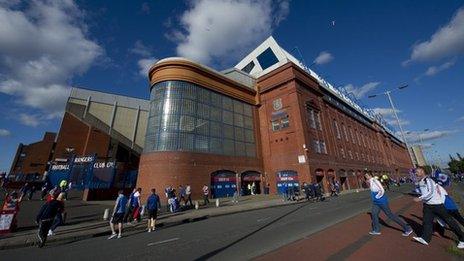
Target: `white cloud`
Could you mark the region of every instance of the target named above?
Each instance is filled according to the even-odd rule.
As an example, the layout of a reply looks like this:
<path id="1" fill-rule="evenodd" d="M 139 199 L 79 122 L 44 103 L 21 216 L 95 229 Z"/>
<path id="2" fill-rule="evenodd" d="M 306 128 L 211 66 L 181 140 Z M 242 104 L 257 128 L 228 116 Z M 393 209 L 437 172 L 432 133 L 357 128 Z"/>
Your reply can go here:
<path id="1" fill-rule="evenodd" d="M 428 41 L 422 42 L 413 46 L 412 53 L 408 61 L 403 62 L 403 65 L 406 65 L 412 61 L 429 61 L 442 59 L 448 57 L 453 57 L 459 55 L 464 54 L 464 8 L 460 8 L 456 13 L 448 24 L 442 27 L 435 32 Z"/>
<path id="2" fill-rule="evenodd" d="M 74 76 L 85 73 L 97 58 L 104 53 L 103 49 L 96 43 L 86 36 L 87 27 L 84 23 L 85 18 L 83 13 L 73 1 L 46 1 L 36 0 L 17 5 L 23 9 L 5 5 L 0 5 L 0 92 L 14 97 L 17 103 L 36 109 L 48 115 L 58 115 L 62 113 L 69 89 L 68 81 Z"/>
<path id="3" fill-rule="evenodd" d="M 375 108 L 371 109 L 373 110 L 375 114 L 379 114 L 384 117 L 393 116 L 394 116 L 394 112 L 393 109 L 389 108 Z M 396 113 L 400 113 L 401 111 L 397 109 L 396 108 Z"/>
<path id="4" fill-rule="evenodd" d="M 4 137 L 12 135 L 10 134 L 12 133 L 8 130 L 4 129 L 0 129 L 0 137 Z"/>
<path id="5" fill-rule="evenodd" d="M 397 127 L 398 123 L 396 119 L 397 118 L 391 117 L 385 117 L 384 119 L 389 125 Z M 407 125 L 411 124 L 410 123 L 410 121 L 399 117 L 399 121 L 402 126 Z"/>
<path id="6" fill-rule="evenodd" d="M 375 89 L 380 83 L 381 82 L 369 82 L 360 87 L 357 87 L 351 84 L 346 85 L 344 88 L 348 93 L 352 93 L 357 99 L 363 98 L 367 93 Z"/>
<path id="7" fill-rule="evenodd" d="M 464 122 L 464 116 L 461 117 L 456 120 L 458 122 Z"/>
<path id="8" fill-rule="evenodd" d="M 137 40 L 134 45 L 129 51 L 134 54 L 145 57 L 151 56 L 152 54 L 152 48 L 148 46 L 145 45 L 141 40 Z"/>
<path id="9" fill-rule="evenodd" d="M 178 44 L 176 50 L 178 55 L 189 58 L 198 62 L 206 64 L 211 64 L 214 60 L 223 63 L 231 61 L 236 59 L 272 33 L 274 27 L 284 19 L 288 15 L 289 9 L 287 1 L 281 1 L 275 2 L 268 0 L 259 1 L 255 0 L 199 0 L 197 1 L 192 1 L 190 7 L 180 16 L 180 29 L 175 29 L 166 34 L 167 38 L 174 41 Z"/>
<path id="10" fill-rule="evenodd" d="M 40 123 L 40 121 L 39 116 L 35 115 L 31 115 L 23 113 L 22 112 L 19 116 L 18 120 L 24 125 L 34 127 L 38 126 Z"/>
<path id="11" fill-rule="evenodd" d="M 425 75 L 430 76 L 436 75 L 436 74 L 449 68 L 453 66 L 455 63 L 454 61 L 451 61 L 444 63 L 438 66 L 433 66 L 429 67 L 425 73 Z"/>
<path id="12" fill-rule="evenodd" d="M 148 77 L 148 72 L 151 66 L 159 60 L 153 57 L 149 57 L 151 58 L 145 58 L 138 60 L 139 71 L 139 75 L 143 76 L 144 77 Z"/>
<path id="13" fill-rule="evenodd" d="M 453 134 L 459 132 L 456 130 L 443 130 L 441 131 L 438 130 L 434 131 L 420 132 L 416 131 L 408 132 L 405 135 L 409 142 L 420 142 L 434 140 L 449 136 Z"/>
<path id="14" fill-rule="evenodd" d="M 326 51 L 323 51 L 315 58 L 314 63 L 318 65 L 326 64 L 332 61 L 334 58 L 332 54 Z"/>

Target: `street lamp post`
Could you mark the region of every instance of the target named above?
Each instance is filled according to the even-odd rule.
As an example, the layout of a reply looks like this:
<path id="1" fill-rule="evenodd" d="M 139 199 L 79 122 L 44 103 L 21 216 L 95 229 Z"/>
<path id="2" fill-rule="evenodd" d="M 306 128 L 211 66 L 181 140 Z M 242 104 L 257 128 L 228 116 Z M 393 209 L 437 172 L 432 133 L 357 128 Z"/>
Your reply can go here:
<path id="1" fill-rule="evenodd" d="M 385 95 L 387 96 L 392 109 L 397 122 L 398 126 L 400 130 L 403 141 L 407 147 L 408 153 L 412 162 L 414 162 L 413 157 L 412 157 L 408 142 L 405 136 L 405 134 L 398 116 L 396 111 L 396 107 L 394 105 L 393 101 L 391 97 L 391 93 L 396 90 L 400 90 L 405 88 L 409 86 L 407 85 L 403 85 L 401 86 L 391 90 L 386 91 L 382 93 L 371 95 L 367 97 L 369 98 L 373 98 L 378 96 L 379 95 Z"/>

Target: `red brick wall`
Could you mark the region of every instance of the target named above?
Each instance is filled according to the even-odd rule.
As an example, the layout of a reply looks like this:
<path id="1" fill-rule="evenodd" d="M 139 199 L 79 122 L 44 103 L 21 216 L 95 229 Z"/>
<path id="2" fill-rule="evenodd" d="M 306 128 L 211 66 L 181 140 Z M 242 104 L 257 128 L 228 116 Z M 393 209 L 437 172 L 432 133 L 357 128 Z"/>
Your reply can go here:
<path id="1" fill-rule="evenodd" d="M 199 199 L 202 196 L 201 191 L 203 184 L 211 185 L 211 173 L 220 170 L 230 170 L 240 174 L 245 171 L 252 170 L 262 173 L 261 161 L 255 158 L 239 157 L 233 157 L 209 154 L 188 152 L 154 152 L 150 153 L 146 153 L 141 156 L 138 175 L 137 186 L 142 188 L 142 198 L 145 199 L 149 194 L 151 188 L 156 188 L 158 195 L 165 200 L 164 189 L 166 186 L 170 185 L 177 190 L 179 185 L 191 184 L 193 198 Z"/>

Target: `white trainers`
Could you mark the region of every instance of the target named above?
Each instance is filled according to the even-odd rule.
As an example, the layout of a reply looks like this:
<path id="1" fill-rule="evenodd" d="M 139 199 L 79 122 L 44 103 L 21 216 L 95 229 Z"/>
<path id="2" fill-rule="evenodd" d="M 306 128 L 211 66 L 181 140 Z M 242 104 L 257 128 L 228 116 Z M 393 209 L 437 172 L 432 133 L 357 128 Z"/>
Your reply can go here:
<path id="1" fill-rule="evenodd" d="M 464 249 L 464 242 L 462 241 L 460 241 L 457 246 L 458 249 Z"/>
<path id="2" fill-rule="evenodd" d="M 427 242 L 421 237 L 413 237 L 414 240 L 424 245 L 427 245 L 428 247 L 428 242 Z M 464 245 L 463 246 L 464 248 Z"/>
<path id="3" fill-rule="evenodd" d="M 112 235 L 108 237 L 108 241 L 109 240 L 114 238 L 118 235 L 116 233 L 112 234 Z"/>
<path id="4" fill-rule="evenodd" d="M 117 238 L 119 239 L 123 236 L 121 234 L 118 234 Z"/>
<path id="5" fill-rule="evenodd" d="M 413 230 L 411 229 L 408 230 L 402 233 L 402 236 L 407 237 L 413 233 Z"/>
<path id="6" fill-rule="evenodd" d="M 148 233 L 152 232 L 152 231 L 151 227 L 149 230 L 148 228 Z"/>
<path id="7" fill-rule="evenodd" d="M 369 234 L 372 235 L 381 235 L 381 232 L 374 231 L 370 231 Z"/>
<path id="8" fill-rule="evenodd" d="M 48 233 L 47 237 L 48 236 L 53 236 L 54 234 L 52 230 L 49 230 Z"/>

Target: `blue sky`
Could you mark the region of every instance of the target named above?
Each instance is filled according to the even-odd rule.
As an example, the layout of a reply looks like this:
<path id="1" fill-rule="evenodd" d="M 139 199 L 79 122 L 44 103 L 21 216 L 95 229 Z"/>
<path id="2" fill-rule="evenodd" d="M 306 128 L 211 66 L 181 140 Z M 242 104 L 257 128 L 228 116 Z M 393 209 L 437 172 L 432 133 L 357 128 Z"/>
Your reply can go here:
<path id="1" fill-rule="evenodd" d="M 382 114 L 387 121 L 396 126 L 385 95 L 368 100 L 367 95 L 376 94 L 403 84 L 410 86 L 393 94 L 393 98 L 406 131 L 412 131 L 406 136 L 412 144 L 418 141 L 418 133 L 422 135 L 429 160 L 447 160 L 449 153 L 464 152 L 464 107 L 463 103 L 464 1 L 253 1 L 249 0 L 155 1 L 10 1 L 0 0 L 0 102 L 3 106 L 0 112 L 0 171 L 9 169 L 18 142 L 29 143 L 40 139 L 45 131 L 58 131 L 64 104 L 70 86 L 82 87 L 144 98 L 148 98 L 147 67 L 156 60 L 171 56 L 184 56 L 199 61 L 219 70 L 233 66 L 248 52 L 271 34 L 283 48 L 300 58 L 294 46 L 299 49 L 306 64 L 333 84 L 353 93 L 361 102 Z"/>

